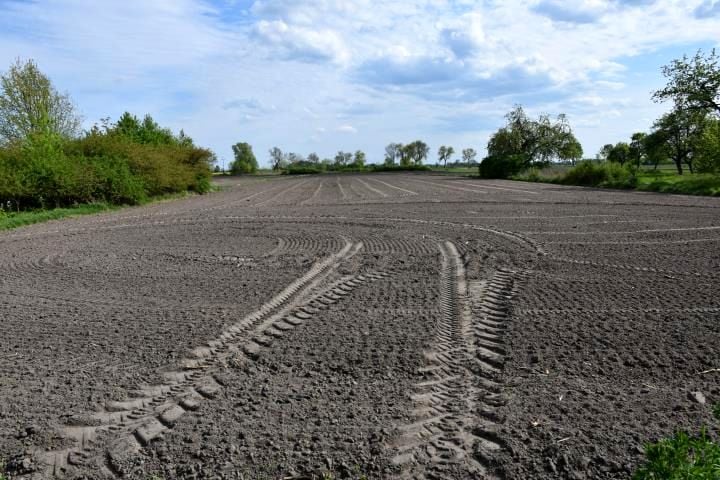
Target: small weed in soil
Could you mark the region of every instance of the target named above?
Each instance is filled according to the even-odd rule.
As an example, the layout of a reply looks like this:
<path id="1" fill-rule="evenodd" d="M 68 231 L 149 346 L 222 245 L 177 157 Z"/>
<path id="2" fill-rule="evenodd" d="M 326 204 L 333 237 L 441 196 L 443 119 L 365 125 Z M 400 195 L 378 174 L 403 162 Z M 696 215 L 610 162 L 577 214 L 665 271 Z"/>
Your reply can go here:
<path id="1" fill-rule="evenodd" d="M 720 478 L 720 445 L 712 441 L 704 430 L 699 437 L 691 437 L 683 432 L 678 432 L 673 438 L 660 440 L 658 443 L 646 445 L 647 462 L 633 475 L 633 480 L 707 480 Z"/>
<path id="2" fill-rule="evenodd" d="M 715 418 L 719 421 L 720 421 L 720 401 L 713 406 L 713 414 Z"/>

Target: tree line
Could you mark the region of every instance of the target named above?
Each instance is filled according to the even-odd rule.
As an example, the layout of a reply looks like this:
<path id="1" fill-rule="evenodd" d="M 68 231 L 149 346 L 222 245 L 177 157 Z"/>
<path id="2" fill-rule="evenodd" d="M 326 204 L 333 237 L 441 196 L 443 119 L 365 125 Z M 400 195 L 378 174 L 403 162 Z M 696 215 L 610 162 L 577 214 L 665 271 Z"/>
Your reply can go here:
<path id="1" fill-rule="evenodd" d="M 633 133 L 629 140 L 603 146 L 596 158 L 621 167 L 615 174 L 624 169 L 630 177 L 643 164 L 657 167 L 660 163 L 673 162 L 679 174 L 683 174 L 685 166 L 691 172 L 720 173 L 720 58 L 713 49 L 708 55 L 699 50 L 692 58 L 685 56 L 662 68 L 662 72 L 668 81 L 664 88 L 653 93 L 652 99 L 659 102 L 672 101 L 673 108 L 654 122 L 651 131 Z M 565 114 L 556 115 L 542 114 L 534 118 L 528 115 L 521 105 L 516 105 L 505 117 L 505 124 L 492 135 L 487 144 L 487 155 L 479 165 L 479 175 L 488 178 L 507 178 L 532 169 L 540 169 L 556 162 L 574 164 L 583 158 L 583 149 L 576 137 Z M 339 151 L 335 157 L 322 159 L 315 153 L 304 156 L 294 153 L 285 153 L 277 146 L 269 151 L 272 169 L 302 171 L 310 173 L 317 171 L 362 170 L 366 167 L 366 154 L 360 150 L 353 152 Z M 416 140 L 407 144 L 391 143 L 386 146 L 383 165 L 389 168 L 421 168 L 428 159 L 430 148 L 423 140 Z M 257 170 L 257 161 L 248 143 L 242 143 L 232 147 L 236 157 L 231 167 L 232 173 L 251 173 Z M 441 145 L 437 152 L 438 163 L 446 166 L 456 152 L 452 146 Z M 471 148 L 461 150 L 462 165 L 476 166 L 477 152 Z"/>
<path id="2" fill-rule="evenodd" d="M 177 134 L 160 126 L 149 114 L 142 119 L 126 112 L 114 123 L 108 118 L 86 131 L 81 131 L 81 120 L 69 96 L 57 91 L 48 77 L 42 73 L 35 62 L 17 60 L 0 78 L 0 203 L 2 210 L 67 206 L 81 203 L 102 202 L 117 204 L 134 204 L 142 202 L 152 196 L 189 190 L 205 193 L 210 187 L 210 166 L 216 157 L 210 150 L 196 146 L 193 140 L 182 131 Z"/>
<path id="3" fill-rule="evenodd" d="M 720 173 L 720 58 L 714 49 L 706 55 L 701 49 L 692 57 L 684 56 L 663 67 L 661 72 L 667 80 L 666 87 L 652 93 L 652 99 L 657 102 L 672 102 L 672 109 L 654 122 L 650 132 L 634 132 L 627 141 L 603 145 L 596 159 L 625 168 L 625 177 L 633 177 L 642 164 L 657 167 L 660 163 L 673 162 L 679 175 L 683 175 L 685 166 L 692 173 Z M 571 129 L 566 116 L 561 114 L 554 118 L 543 114 L 536 120 L 529 118 L 519 105 L 506 116 L 507 123 L 491 137 L 487 145 L 488 155 L 480 165 L 480 176 L 508 178 L 532 167 L 542 168 L 554 161 L 569 161 L 573 164 L 582 157 L 583 151 Z M 620 175 L 623 169 L 614 169 L 611 173 Z M 584 166 L 581 171 L 586 172 L 594 169 Z"/>
<path id="4" fill-rule="evenodd" d="M 660 162 L 668 160 L 673 162 L 678 173 L 682 175 L 685 167 L 692 173 L 720 173 L 720 58 L 714 49 L 706 55 L 700 50 L 692 57 L 684 56 L 663 67 L 662 72 L 667 79 L 667 85 L 652 94 L 653 100 L 659 102 L 672 101 L 672 109 L 655 121 L 650 132 L 635 132 L 628 141 L 604 145 L 598 154 L 598 158 L 623 165 L 630 165 L 638 167 L 642 164 L 652 165 L 656 168 Z"/>
<path id="5" fill-rule="evenodd" d="M 268 151 L 272 170 L 317 171 L 363 170 L 368 167 L 366 154 L 361 149 L 354 152 L 339 151 L 333 158 L 320 159 L 316 152 L 310 153 L 307 157 L 293 152 L 284 153 L 279 147 L 274 147 Z M 386 146 L 384 161 L 382 167 L 389 170 L 398 169 L 420 169 L 427 160 L 430 150 L 426 143 L 419 139 L 405 145 L 401 143 L 391 143 Z M 258 169 L 258 162 L 250 144 L 245 142 L 239 142 L 232 146 L 234 160 L 230 164 L 230 174 L 244 174 L 255 173 Z M 438 162 L 446 166 L 455 152 L 454 147 L 442 145 L 437 152 Z M 472 148 L 462 149 L 462 164 L 468 166 L 476 165 L 477 152 Z M 374 170 L 383 170 L 375 165 Z"/>

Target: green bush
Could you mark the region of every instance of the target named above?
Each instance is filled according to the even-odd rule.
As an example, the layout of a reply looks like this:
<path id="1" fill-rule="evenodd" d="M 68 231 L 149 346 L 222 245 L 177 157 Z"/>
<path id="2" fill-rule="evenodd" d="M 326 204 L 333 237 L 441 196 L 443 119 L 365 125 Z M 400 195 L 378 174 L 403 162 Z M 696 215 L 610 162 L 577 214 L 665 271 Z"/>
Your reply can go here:
<path id="1" fill-rule="evenodd" d="M 654 444 L 648 444 L 645 448 L 647 459 L 646 463 L 635 472 L 632 480 L 708 480 L 720 478 L 720 446 L 716 443 L 703 431 L 699 437 L 691 437 L 680 431 L 672 438 L 662 440 Z"/>
<path id="2" fill-rule="evenodd" d="M 505 179 L 518 174 L 525 168 L 526 164 L 525 158 L 520 155 L 496 156 L 491 155 L 483 159 L 479 167 L 479 171 L 480 177 L 487 179 Z"/>
<path id="3" fill-rule="evenodd" d="M 424 165 L 387 165 L 383 164 L 377 165 L 374 164 L 369 166 L 370 171 L 377 172 L 388 172 L 411 171 L 428 171 L 432 170 L 431 167 Z"/>
<path id="4" fill-rule="evenodd" d="M 645 191 L 651 191 L 665 193 L 671 193 L 693 195 L 697 195 L 720 196 L 720 175 L 704 174 L 695 174 L 693 175 L 675 175 L 667 177 L 659 176 L 653 177 L 649 183 L 639 185 L 639 189 Z"/>
<path id="5" fill-rule="evenodd" d="M 618 164 L 614 162 L 604 162 L 600 163 L 585 161 L 580 163 L 558 178 L 559 183 L 570 185 L 593 186 L 620 188 L 634 188 L 637 184 L 637 177 L 631 167 Z"/>
<path id="6" fill-rule="evenodd" d="M 290 164 L 287 168 L 284 173 L 292 175 L 305 174 L 318 174 L 324 172 L 319 166 L 306 166 Z"/>
<path id="7" fill-rule="evenodd" d="M 0 203 L 17 209 L 61 207 L 84 203 L 103 202 L 114 204 L 136 204 L 145 201 L 148 197 L 181 192 L 189 190 L 204 193 L 210 190 L 212 152 L 195 146 L 185 136 L 171 143 L 138 143 L 133 137 L 108 129 L 104 131 L 94 129 L 79 139 L 67 140 L 51 133 L 32 134 L 21 143 L 0 147 Z"/>

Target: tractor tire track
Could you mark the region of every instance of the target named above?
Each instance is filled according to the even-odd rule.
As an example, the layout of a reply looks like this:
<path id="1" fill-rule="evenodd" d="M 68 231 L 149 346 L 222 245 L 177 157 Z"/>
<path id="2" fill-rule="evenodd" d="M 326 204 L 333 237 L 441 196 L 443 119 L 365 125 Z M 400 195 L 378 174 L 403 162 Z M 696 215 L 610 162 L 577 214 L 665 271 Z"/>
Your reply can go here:
<path id="1" fill-rule="evenodd" d="M 320 286 L 337 268 L 344 261 L 356 254 L 362 247 L 361 243 L 346 241 L 345 246 L 337 253 L 315 264 L 308 272 L 254 312 L 230 327 L 217 339 L 193 350 L 188 358 L 183 361 L 180 369 L 175 368 L 162 372 L 165 383 L 140 387 L 129 400 L 106 402 L 102 411 L 87 414 L 83 419 L 73 418 L 61 431 L 64 437 L 74 442 L 73 447 L 47 452 L 34 452 L 39 464 L 46 466 L 41 473 L 42 477 L 62 477 L 77 467 L 94 465 L 107 475 L 121 478 L 126 458 L 160 437 L 187 412 L 197 410 L 201 401 L 215 398 L 223 386 L 215 374 L 221 369 L 254 359 L 260 351 L 271 344 L 273 339 L 282 336 L 282 332 L 298 325 L 311 318 L 317 311 L 341 300 L 363 283 L 386 277 L 389 273 L 383 272 L 346 277 L 315 294 Z M 96 447 L 102 444 L 109 445 L 104 454 L 98 455 Z"/>
<path id="2" fill-rule="evenodd" d="M 392 463 L 402 469 L 401 478 L 475 478 L 500 479 L 493 471 L 493 455 L 505 447 L 498 433 L 498 417 L 495 409 L 504 404 L 499 376 L 504 363 L 503 339 L 509 303 L 514 293 L 515 274 L 501 270 L 488 282 L 466 282 L 464 263 L 454 244 L 446 242 L 439 245 L 441 253 L 441 314 L 431 349 L 425 353 L 427 364 L 418 371 L 423 380 L 416 384 L 412 399 L 414 406 L 412 423 L 398 427 L 399 434 L 390 446 L 396 452 Z"/>

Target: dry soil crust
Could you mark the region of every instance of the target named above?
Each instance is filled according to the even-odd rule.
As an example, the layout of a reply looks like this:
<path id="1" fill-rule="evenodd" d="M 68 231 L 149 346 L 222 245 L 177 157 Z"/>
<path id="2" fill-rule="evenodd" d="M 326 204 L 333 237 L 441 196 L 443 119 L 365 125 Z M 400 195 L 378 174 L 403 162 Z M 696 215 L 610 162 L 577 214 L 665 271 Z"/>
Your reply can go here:
<path id="1" fill-rule="evenodd" d="M 216 194 L 21 229 L 0 235 L 0 454 L 12 478 L 310 478 L 328 473 L 341 478 L 627 478 L 642 459 L 642 443 L 670 435 L 676 428 L 717 430 L 709 409 L 719 400 L 720 316 L 719 285 L 720 200 L 400 174 L 221 180 L 226 190 Z"/>

